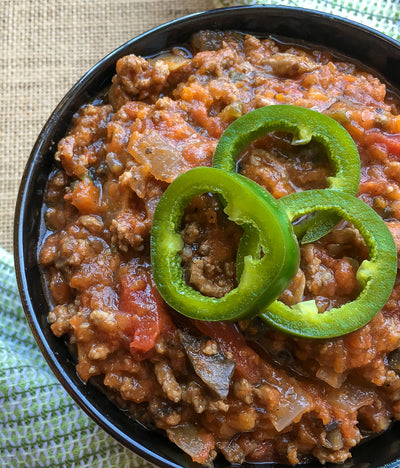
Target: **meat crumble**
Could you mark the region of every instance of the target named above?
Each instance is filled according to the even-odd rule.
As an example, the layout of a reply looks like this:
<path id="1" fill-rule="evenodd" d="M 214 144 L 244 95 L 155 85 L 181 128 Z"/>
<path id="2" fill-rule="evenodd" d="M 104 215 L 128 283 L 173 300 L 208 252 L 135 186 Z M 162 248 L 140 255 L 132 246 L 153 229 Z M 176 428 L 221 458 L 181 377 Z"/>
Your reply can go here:
<path id="1" fill-rule="evenodd" d="M 150 59 L 129 55 L 118 61 L 111 88 L 105 97 L 83 106 L 75 116 L 68 134 L 59 142 L 55 157 L 57 164 L 47 184 L 45 220 L 47 231 L 38 257 L 48 283 L 53 307 L 47 319 L 55 336 L 67 335 L 77 354 L 77 372 L 85 382 L 97 376 L 112 395 L 143 424 L 163 432 L 195 461 L 208 466 L 220 452 L 230 463 L 239 464 L 246 460 L 297 464 L 316 459 L 323 463 L 342 463 L 351 456 L 350 450 L 366 436 L 386 430 L 393 419 L 400 419 L 400 286 L 398 279 L 386 306 L 364 327 L 340 338 L 320 340 L 293 338 L 268 327 L 257 319 L 235 323 L 210 323 L 186 319 L 165 304 L 153 283 L 149 253 L 149 240 L 154 210 L 164 190 L 179 174 L 197 166 L 210 166 L 218 139 L 232 121 L 254 109 L 275 104 L 290 104 L 313 109 L 336 119 L 352 135 L 360 154 L 362 173 L 358 196 L 385 220 L 400 250 L 400 119 L 397 102 L 376 77 L 326 52 L 236 33 L 203 31 L 195 34 L 188 49 L 180 48 Z M 182 264 L 186 282 L 204 295 L 220 298 L 237 286 L 236 255 L 242 231 L 226 217 L 217 195 L 206 193 L 189 202 L 182 221 Z M 369 253 L 358 230 L 344 221 L 318 242 L 301 246 L 300 270 L 280 299 L 289 305 L 314 299 L 321 313 L 355 299 L 361 290 L 355 273 Z M 324 188 L 332 170 L 322 147 L 313 141 L 303 146 L 291 146 L 290 135 L 275 132 L 249 146 L 240 157 L 237 169 L 279 198 L 297 191 Z"/>

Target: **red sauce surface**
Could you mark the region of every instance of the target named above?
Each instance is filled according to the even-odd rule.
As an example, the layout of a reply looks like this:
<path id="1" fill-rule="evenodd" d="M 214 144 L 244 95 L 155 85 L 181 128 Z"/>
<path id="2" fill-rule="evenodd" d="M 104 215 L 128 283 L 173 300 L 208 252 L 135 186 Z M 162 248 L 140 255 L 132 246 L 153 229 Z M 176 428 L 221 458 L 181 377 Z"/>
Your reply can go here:
<path id="1" fill-rule="evenodd" d="M 395 100 L 387 98 L 385 85 L 375 77 L 325 52 L 279 45 L 273 41 L 231 33 L 202 32 L 192 37 L 192 58 L 179 49 L 149 60 L 132 55 L 120 58 L 109 94 L 102 103 L 84 105 L 74 118 L 70 131 L 59 143 L 56 158 L 59 164 L 47 183 L 45 220 L 48 231 L 40 251 L 40 262 L 46 274 L 54 306 L 48 317 L 55 336 L 68 335 L 77 355 L 77 371 L 83 380 L 102 375 L 105 387 L 142 423 L 166 432 L 169 438 L 199 463 L 210 464 L 219 451 L 232 463 L 242 463 L 245 459 L 295 464 L 315 458 L 323 462 L 344 462 L 365 434 L 384 431 L 393 419 L 400 419 L 400 289 L 398 281 L 384 309 L 364 328 L 337 339 L 312 341 L 283 335 L 256 320 L 237 323 L 190 322 L 165 305 L 153 283 L 149 254 L 149 238 L 154 210 L 164 190 L 178 174 L 198 165 L 209 166 L 219 137 L 232 121 L 253 109 L 272 104 L 292 104 L 321 111 L 340 122 L 352 135 L 361 156 L 362 176 L 358 196 L 376 210 L 388 224 L 396 243 L 400 247 L 400 118 Z M 182 259 L 186 281 L 205 295 L 220 297 L 236 286 L 235 258 L 241 231 L 227 219 L 216 197 L 206 193 L 190 202 L 182 223 Z M 289 305 L 314 298 L 321 312 L 350 301 L 358 295 L 357 267 L 369 255 L 362 238 L 350 224 L 342 223 L 321 241 L 301 247 L 302 260 L 297 276 L 280 298 Z M 322 148 L 312 142 L 304 147 L 292 147 L 288 135 L 274 134 L 251 145 L 241 157 L 238 170 L 270 191 L 277 198 L 296 191 L 325 187 L 331 169 Z"/>

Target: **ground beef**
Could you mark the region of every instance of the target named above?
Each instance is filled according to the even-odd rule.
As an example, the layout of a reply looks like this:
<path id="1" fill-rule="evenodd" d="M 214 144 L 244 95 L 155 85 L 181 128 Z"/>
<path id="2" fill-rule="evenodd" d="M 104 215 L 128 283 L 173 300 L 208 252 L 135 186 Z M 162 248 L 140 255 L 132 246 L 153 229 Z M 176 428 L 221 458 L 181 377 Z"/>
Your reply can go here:
<path id="1" fill-rule="evenodd" d="M 238 245 L 241 235 L 241 230 L 234 223 L 229 221 L 223 212 L 221 204 L 216 196 L 205 194 L 193 200 L 186 209 L 183 222 L 184 226 L 181 232 L 185 245 L 182 251 L 182 261 L 187 282 L 193 287 L 205 295 L 220 298 L 237 286 L 236 271 L 236 256 Z"/>
<path id="2" fill-rule="evenodd" d="M 362 329 L 336 339 L 315 341 L 291 337 L 269 328 L 258 319 L 236 323 L 211 323 L 185 319 L 166 305 L 153 283 L 149 250 L 149 240 L 154 210 L 165 189 L 179 174 L 197 166 L 210 166 L 218 138 L 232 121 L 258 107 L 276 104 L 292 104 L 320 111 L 340 122 L 355 140 L 361 157 L 362 177 L 358 195 L 385 219 L 400 251 L 400 147 L 398 139 L 400 124 L 396 101 L 387 97 L 385 85 L 376 77 L 323 51 L 294 47 L 237 33 L 196 32 L 188 49 L 178 48 L 149 60 L 132 55 L 120 59 L 108 94 L 80 108 L 67 135 L 59 142 L 55 157 L 59 164 L 50 177 L 45 198 L 47 226 L 39 256 L 53 304 L 47 320 L 56 336 L 67 335 L 77 355 L 77 372 L 84 381 L 98 377 L 118 401 L 142 423 L 161 431 L 197 462 L 209 465 L 220 451 L 229 462 L 261 461 L 297 464 L 316 457 L 320 462 L 344 462 L 364 435 L 385 430 L 393 418 L 400 419 L 400 284 L 398 280 L 385 307 Z M 182 220 L 182 265 L 186 282 L 206 296 L 221 297 L 237 286 L 236 255 L 242 231 L 226 217 L 220 200 L 214 194 L 204 194 L 190 201 Z M 357 268 L 369 253 L 356 228 L 343 222 L 320 241 L 302 246 L 300 269 L 280 299 L 290 305 L 307 300 L 315 300 L 321 314 L 358 296 Z M 302 190 L 324 188 L 333 171 L 321 146 L 313 141 L 303 146 L 291 146 L 291 136 L 277 131 L 250 145 L 239 158 L 238 170 L 270 191 L 277 198 Z"/>

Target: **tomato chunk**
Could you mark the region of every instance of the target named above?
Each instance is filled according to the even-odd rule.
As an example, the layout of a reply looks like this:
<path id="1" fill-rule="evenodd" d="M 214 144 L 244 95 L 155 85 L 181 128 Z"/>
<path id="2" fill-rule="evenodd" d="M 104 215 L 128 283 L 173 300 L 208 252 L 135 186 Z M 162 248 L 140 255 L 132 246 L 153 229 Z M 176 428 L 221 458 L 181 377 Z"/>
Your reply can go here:
<path id="1" fill-rule="evenodd" d="M 82 215 L 83 214 L 99 213 L 100 209 L 100 189 L 93 184 L 93 182 L 86 180 L 80 180 L 72 193 L 71 202 L 79 211 Z"/>
<path id="2" fill-rule="evenodd" d="M 376 143 L 385 147 L 386 151 L 390 154 L 394 155 L 400 158 L 400 134 L 394 134 L 373 132 L 369 132 L 367 138 L 367 144 L 372 144 Z"/>
<path id="3" fill-rule="evenodd" d="M 153 282 L 149 272 L 144 270 L 139 273 L 134 275 L 125 275 L 121 278 L 122 290 L 120 298 L 120 310 L 127 314 L 128 318 L 125 331 L 129 335 L 133 337 L 130 346 L 133 351 L 139 351 L 146 352 L 152 349 L 159 335 L 163 333 L 167 333 L 175 328 L 167 310 L 167 306 L 159 294 Z"/>

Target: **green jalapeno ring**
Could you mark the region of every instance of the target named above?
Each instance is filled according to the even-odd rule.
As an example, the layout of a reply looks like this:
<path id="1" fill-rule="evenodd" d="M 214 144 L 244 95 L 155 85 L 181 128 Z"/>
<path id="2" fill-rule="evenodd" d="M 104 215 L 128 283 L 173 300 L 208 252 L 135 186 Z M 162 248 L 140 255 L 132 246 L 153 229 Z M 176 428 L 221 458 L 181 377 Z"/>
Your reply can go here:
<path id="1" fill-rule="evenodd" d="M 153 277 L 158 290 L 163 298 L 169 305 L 182 314 L 195 319 L 214 321 L 225 320 L 235 320 L 253 317 L 278 297 L 296 274 L 299 263 L 299 248 L 290 222 L 285 211 L 272 196 L 255 183 L 239 174 L 227 172 L 216 168 L 198 167 L 180 175 L 166 190 L 159 201 L 154 214 L 150 242 Z M 249 225 L 259 236 L 257 244 L 259 248 L 253 255 L 247 255 L 243 262 L 243 271 L 237 287 L 221 298 L 208 297 L 203 295 L 185 283 L 180 254 L 183 244 L 180 233 L 181 221 L 185 208 L 191 199 L 206 192 L 216 193 L 224 199 L 225 203 L 224 211 L 233 222 L 243 226 L 245 232 Z M 265 255 L 260 255 L 261 249 Z"/>
<path id="2" fill-rule="evenodd" d="M 338 122 L 323 114 L 309 109 L 291 105 L 272 105 L 251 111 L 233 122 L 222 135 L 217 145 L 213 160 L 213 167 L 219 168 L 229 172 L 235 172 L 237 160 L 242 151 L 252 142 L 276 130 L 289 132 L 294 135 L 292 145 L 304 145 L 314 139 L 323 145 L 332 164 L 335 175 L 327 178 L 327 189 L 339 190 L 356 195 L 360 180 L 360 160 L 356 145 L 349 134 Z M 302 237 L 302 243 L 315 241 L 327 234 L 338 222 L 339 218 L 330 214 L 320 213 L 295 227 L 296 234 Z"/>
<path id="3" fill-rule="evenodd" d="M 363 237 L 369 250 L 369 259 L 362 262 L 357 272 L 357 278 L 362 289 L 358 297 L 353 301 L 338 308 L 334 308 L 323 313 L 319 313 L 314 301 L 303 302 L 291 307 L 277 301 L 267 307 L 260 316 L 265 322 L 285 333 L 304 338 L 332 338 L 346 334 L 364 326 L 380 311 L 387 301 L 393 288 L 397 271 L 397 251 L 392 235 L 384 222 L 375 211 L 363 202 L 349 194 L 343 192 L 330 190 L 313 190 L 305 192 L 295 193 L 280 199 L 279 203 L 286 209 L 288 215 L 291 220 L 315 210 L 321 210 L 335 213 L 353 224 L 359 231 Z M 246 249 L 257 249 L 256 242 L 250 237 L 244 245 Z M 243 256 L 243 251 L 239 254 Z"/>

